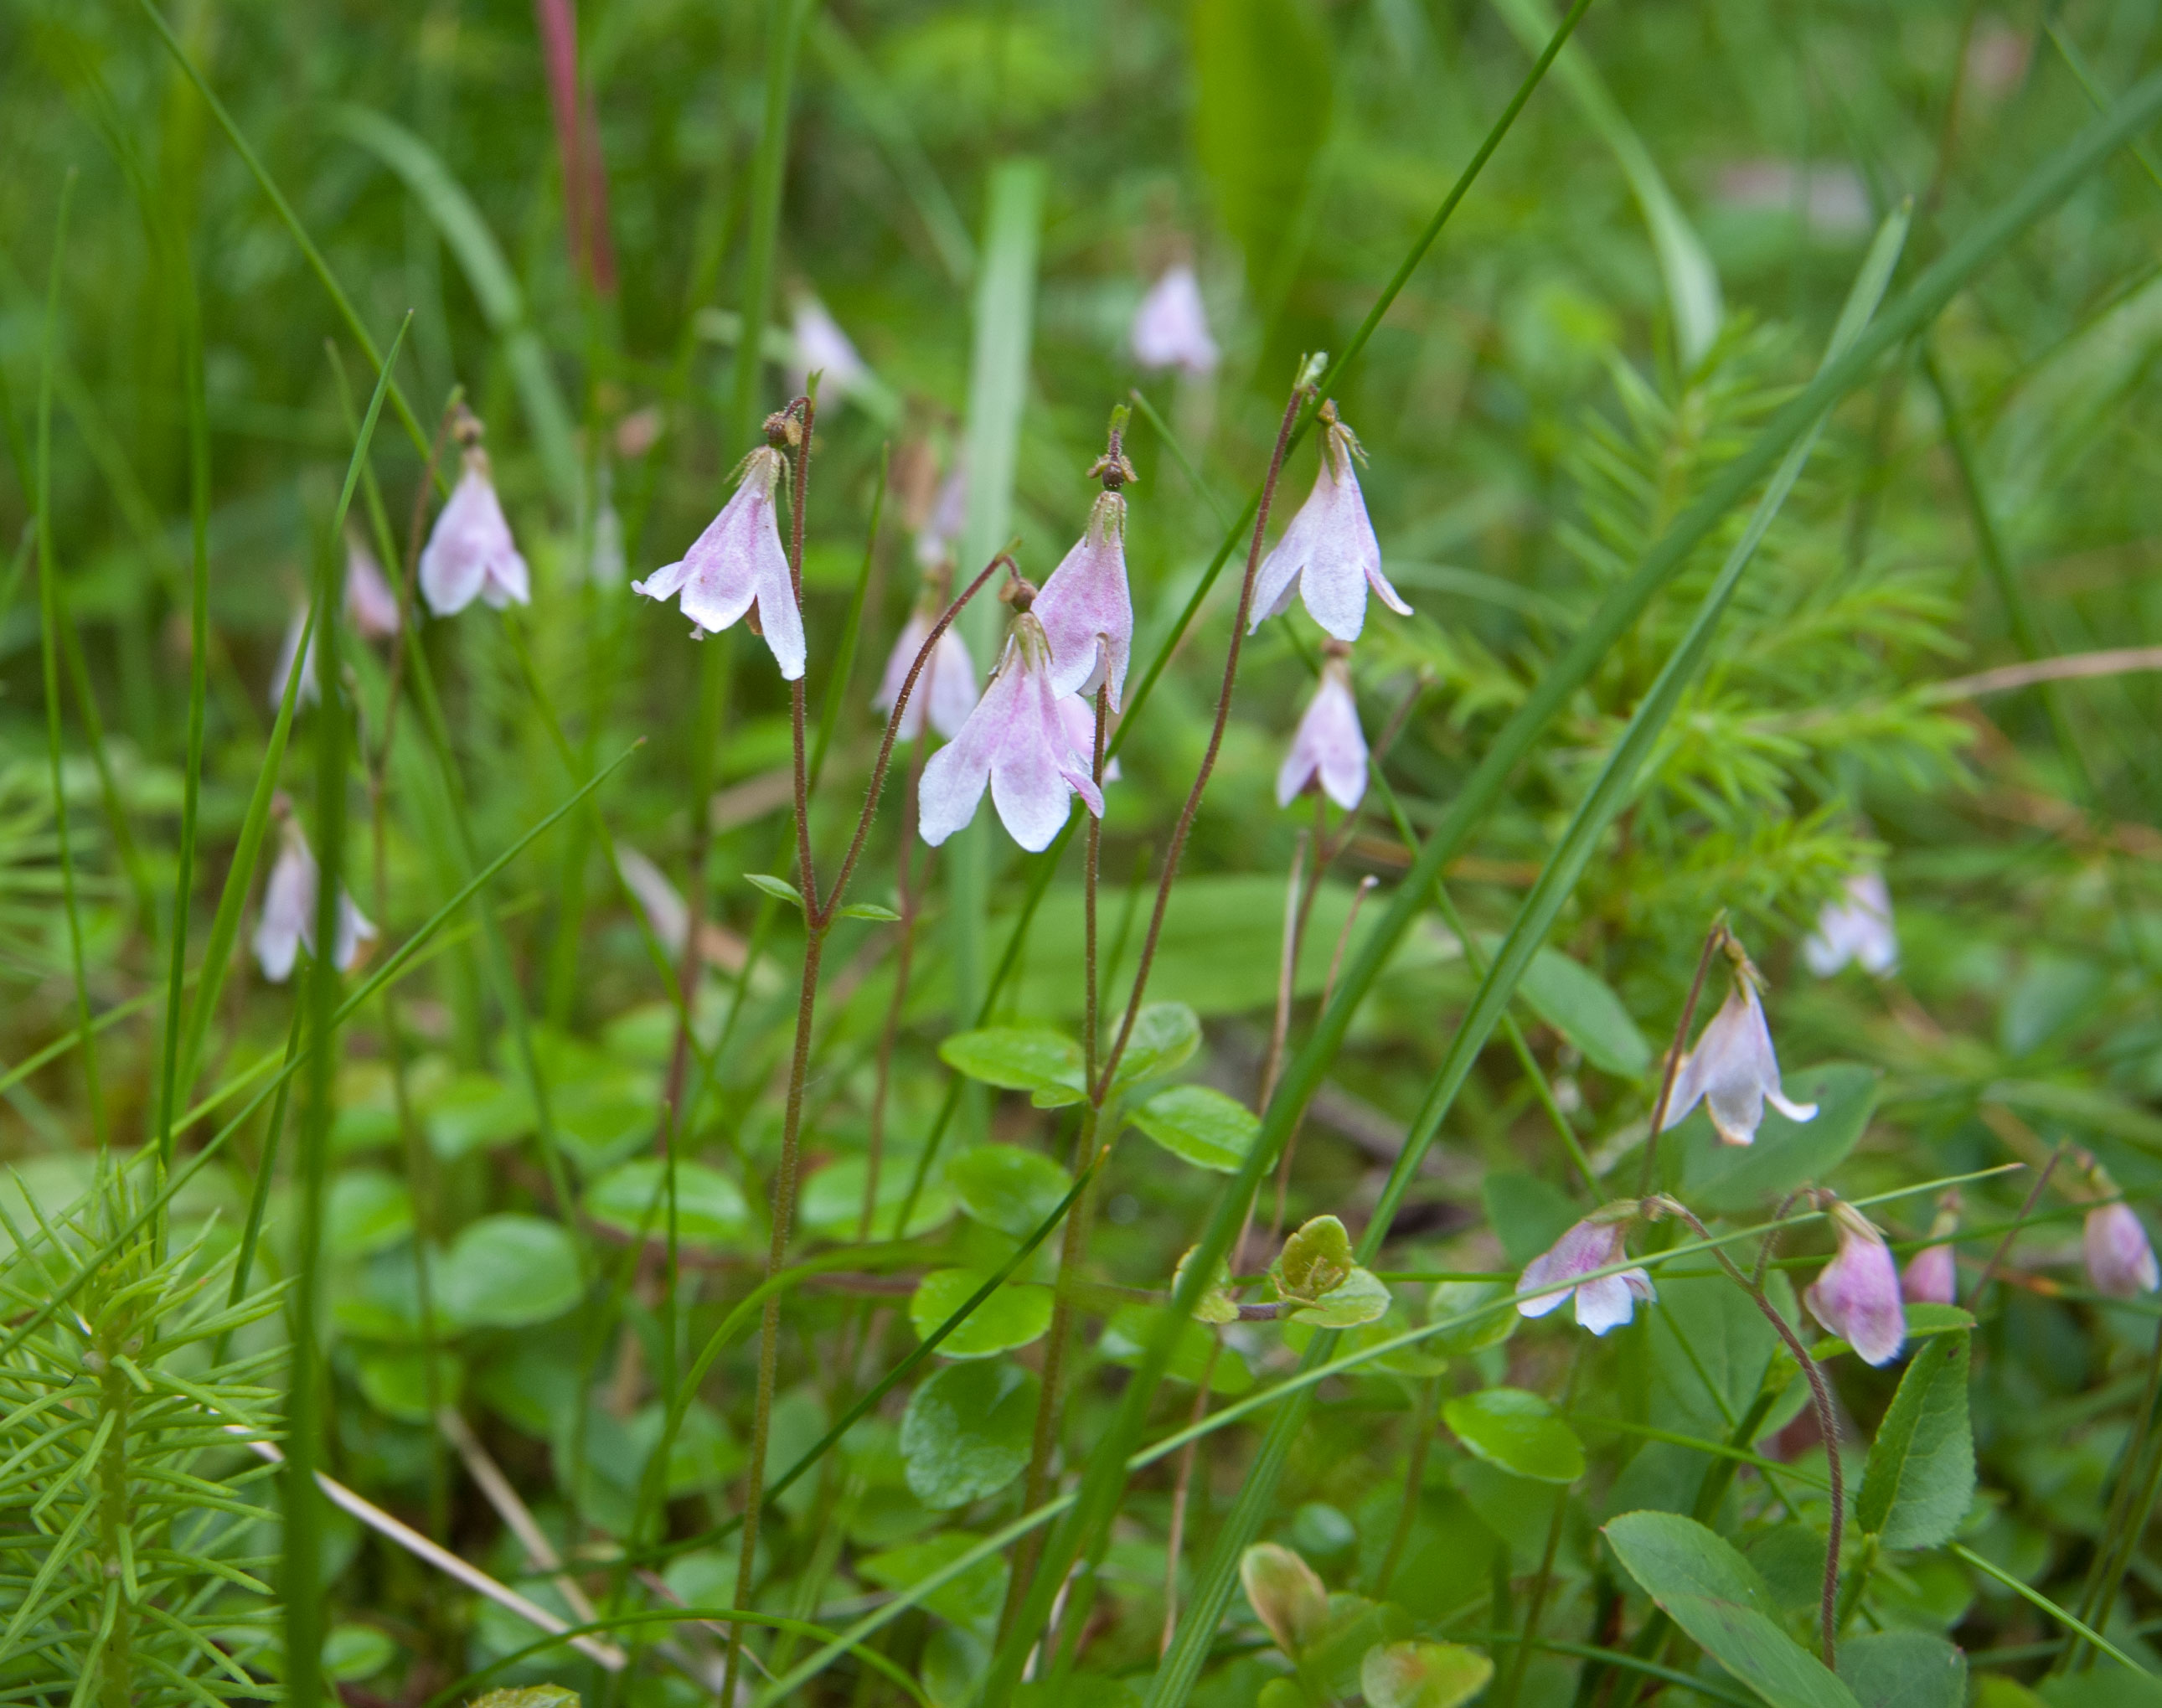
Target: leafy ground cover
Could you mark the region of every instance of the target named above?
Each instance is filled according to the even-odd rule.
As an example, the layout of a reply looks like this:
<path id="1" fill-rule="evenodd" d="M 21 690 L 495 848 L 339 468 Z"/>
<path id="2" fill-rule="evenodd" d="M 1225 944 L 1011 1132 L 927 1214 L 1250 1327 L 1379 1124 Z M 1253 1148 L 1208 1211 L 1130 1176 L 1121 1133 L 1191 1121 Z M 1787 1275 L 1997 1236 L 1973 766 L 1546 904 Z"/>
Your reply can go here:
<path id="1" fill-rule="evenodd" d="M 405 8 L 18 0 L 1 14 L 0 1086 L 0 1692 L 16 1702 L 1130 1704 L 2009 1708 L 2162 1700 L 2149 1523 L 2162 1479 L 2162 1291 L 2147 1228 L 2162 1169 L 2155 470 L 2162 88 L 2144 7 L 1656 3 L 1052 0 L 1015 3 L 436 0 Z"/>

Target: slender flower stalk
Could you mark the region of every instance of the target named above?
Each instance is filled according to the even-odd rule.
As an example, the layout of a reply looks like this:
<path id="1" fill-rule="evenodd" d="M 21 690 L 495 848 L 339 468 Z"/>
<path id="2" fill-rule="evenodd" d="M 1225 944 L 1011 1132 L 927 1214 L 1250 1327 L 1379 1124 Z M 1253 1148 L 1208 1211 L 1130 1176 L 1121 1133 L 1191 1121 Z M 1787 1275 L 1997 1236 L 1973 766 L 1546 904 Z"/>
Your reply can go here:
<path id="1" fill-rule="evenodd" d="M 902 713 L 898 729 L 901 739 L 914 740 L 927 725 L 948 740 L 958 736 L 979 700 L 974 662 L 964 638 L 950 627 L 941 637 L 921 690 Z M 874 709 L 890 714 L 898 701 L 901 687 L 928 635 L 938 609 L 944 604 L 948 577 L 936 571 L 925 577 L 924 597 L 897 638 L 871 703 Z"/>

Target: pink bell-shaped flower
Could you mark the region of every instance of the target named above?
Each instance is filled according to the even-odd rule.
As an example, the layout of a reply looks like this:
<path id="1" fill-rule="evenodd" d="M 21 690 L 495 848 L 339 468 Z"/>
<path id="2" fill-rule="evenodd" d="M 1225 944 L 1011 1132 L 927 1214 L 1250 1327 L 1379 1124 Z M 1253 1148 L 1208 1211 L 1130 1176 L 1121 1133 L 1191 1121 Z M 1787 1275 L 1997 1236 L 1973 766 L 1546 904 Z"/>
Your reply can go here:
<path id="1" fill-rule="evenodd" d="M 1344 810 L 1352 812 L 1362 799 L 1367 780 L 1368 746 L 1362 734 L 1348 663 L 1349 647 L 1330 641 L 1314 692 L 1301 719 L 1277 779 L 1277 796 L 1280 807 L 1288 807 L 1297 796 L 1316 784 Z"/>
<path id="2" fill-rule="evenodd" d="M 1821 978 L 1831 976 L 1852 960 L 1872 975 L 1883 976 L 1897 969 L 1898 949 L 1888 888 L 1881 874 L 1864 871 L 1847 879 L 1842 899 L 1827 904 L 1820 914 L 1815 930 L 1803 942 L 1803 955 L 1811 971 Z"/>
<path id="3" fill-rule="evenodd" d="M 269 880 L 253 947 L 265 976 L 276 984 L 290 977 L 300 947 L 313 953 L 319 878 L 316 861 L 299 825 L 289 817 L 283 827 L 280 851 Z M 374 939 L 378 932 L 341 887 L 334 963 L 339 972 L 348 970 L 358 956 L 360 942 Z"/>
<path id="4" fill-rule="evenodd" d="M 1956 1270 L 1955 1250 L 1950 1240 L 1958 1228 L 1960 1198 L 1956 1188 L 1945 1194 L 1930 1232 L 1932 1242 L 1913 1255 L 1902 1274 L 1902 1296 L 1908 1303 L 1953 1303 L 1956 1302 Z"/>
<path id="5" fill-rule="evenodd" d="M 1581 1277 L 1617 1263 L 1626 1256 L 1624 1238 L 1627 1223 L 1635 1218 L 1638 1207 L 1633 1201 L 1609 1206 L 1569 1228 L 1554 1246 L 1528 1265 L 1519 1282 L 1517 1310 L 1525 1319 L 1543 1317 L 1574 1298 L 1575 1319 L 1579 1324 L 1598 1337 L 1632 1320 L 1636 1300 L 1655 1301 L 1657 1295 L 1647 1270 L 1637 1267 L 1587 1281 Z"/>
<path id="6" fill-rule="evenodd" d="M 806 646 L 801 614 L 778 525 L 776 490 L 784 469 L 782 453 L 770 446 L 755 450 L 744 458 L 736 493 L 681 560 L 633 584 L 633 591 L 662 602 L 680 594 L 680 609 L 703 632 L 720 633 L 756 607 L 756 623 L 786 680 L 797 680 L 805 671 Z"/>
<path id="7" fill-rule="evenodd" d="M 1116 490 L 1107 490 L 1095 500 L 1084 535 L 1047 580 L 1032 608 L 1051 646 L 1052 678 L 1059 692 L 1093 697 L 1098 685 L 1109 683 L 1110 709 L 1119 710 L 1131 656 L 1134 619 L 1123 550 L 1125 502 Z"/>
<path id="8" fill-rule="evenodd" d="M 1052 651 L 1041 623 L 1026 610 L 1016 619 L 997 670 L 956 738 L 927 760 L 919 786 L 919 826 L 925 842 L 936 847 L 972 820 L 988 783 L 1000 820 L 1018 844 L 1037 853 L 1051 844 L 1068 816 L 1070 796 L 1078 793 L 1099 818 L 1104 805 L 1087 760 L 1075 751 L 1059 708 L 1060 695 L 1052 679 Z"/>
<path id="9" fill-rule="evenodd" d="M 1259 568 L 1253 593 L 1250 633 L 1263 620 L 1287 610 L 1294 593 L 1303 597 L 1308 610 L 1324 629 L 1342 641 L 1355 641 L 1362 630 L 1369 589 L 1400 615 L 1412 613 L 1382 572 L 1379 545 L 1367 514 L 1355 464 L 1364 454 L 1350 430 L 1336 418 L 1333 401 L 1323 407 L 1324 432 L 1320 468 L 1310 496 Z"/>
<path id="10" fill-rule="evenodd" d="M 958 735 L 979 700 L 974 661 L 955 624 L 949 624 L 917 677 L 896 729 L 900 739 L 913 739 L 922 733 L 927 715 L 932 728 L 949 739 Z M 890 656 L 879 688 L 871 703 L 874 709 L 890 714 L 936 619 L 920 610 L 911 616 Z"/>
<path id="11" fill-rule="evenodd" d="M 1845 1340 L 1870 1365 L 1879 1367 L 1896 1358 L 1907 1335 L 1900 1279 L 1890 1250 L 1876 1228 L 1860 1212 L 1836 1198 L 1826 1204 L 1840 1241 L 1836 1253 L 1804 1293 L 1810 1314 L 1830 1331 Z"/>
<path id="12" fill-rule="evenodd" d="M 418 565 L 420 588 L 430 608 L 438 617 L 456 614 L 478 598 L 493 609 L 531 603 L 528 566 L 517 549 L 492 482 L 488 456 L 477 442 L 468 442 L 463 454 L 463 471 L 458 483 L 437 519 Z M 477 441 L 478 426 L 461 431 Z"/>
<path id="13" fill-rule="evenodd" d="M 821 373 L 822 387 L 838 397 L 860 388 L 870 372 L 849 338 L 822 304 L 813 295 L 797 296 L 793 305 L 791 333 L 796 352 L 793 385 L 798 394 L 807 390 L 811 373 Z"/>
<path id="14" fill-rule="evenodd" d="M 344 581 L 343 609 L 348 627 L 366 640 L 384 640 L 398 634 L 401 620 L 398 598 L 374 556 L 358 538 L 348 537 Z"/>
<path id="15" fill-rule="evenodd" d="M 2162 1273 L 2144 1225 L 2128 1204 L 2120 1202 L 2094 1207 L 2086 1216 L 2083 1240 L 2085 1263 L 2093 1291 L 2109 1298 L 2130 1298 L 2162 1288 Z"/>
<path id="16" fill-rule="evenodd" d="M 1675 1077 L 1662 1131 L 1674 1127 L 1703 1100 L 1721 1139 L 1730 1145 L 1752 1144 L 1768 1101 L 1794 1121 L 1807 1122 L 1818 1113 L 1815 1104 L 1799 1105 L 1783 1096 L 1778 1063 L 1752 974 L 1746 961 L 1736 965 L 1733 985 L 1723 1005 L 1700 1035 Z"/>
<path id="17" fill-rule="evenodd" d="M 1058 713 L 1073 751 L 1081 758 L 1084 769 L 1093 769 L 1095 734 L 1095 708 L 1091 701 L 1071 695 L 1059 697 Z M 1107 755 L 1102 781 L 1107 783 L 1120 781 L 1122 770 L 1117 757 Z M 1112 730 L 1107 726 L 1106 739 L 1107 744 Z"/>
<path id="18" fill-rule="evenodd" d="M 1196 275 L 1192 266 L 1181 261 L 1167 269 L 1143 298 L 1131 327 L 1131 344 L 1140 366 L 1152 372 L 1174 368 L 1197 377 L 1214 372 L 1221 356 L 1210 332 Z"/>

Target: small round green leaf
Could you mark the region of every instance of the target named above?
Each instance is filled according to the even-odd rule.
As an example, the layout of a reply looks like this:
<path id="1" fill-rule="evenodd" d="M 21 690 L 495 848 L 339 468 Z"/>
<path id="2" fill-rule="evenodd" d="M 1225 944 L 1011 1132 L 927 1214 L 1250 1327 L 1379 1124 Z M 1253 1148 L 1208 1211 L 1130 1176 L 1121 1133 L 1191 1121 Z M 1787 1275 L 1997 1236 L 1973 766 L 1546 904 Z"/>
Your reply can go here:
<path id="1" fill-rule="evenodd" d="M 326 1207 L 324 1229 L 326 1247 L 333 1257 L 359 1256 L 390 1247 L 410 1237 L 415 1224 L 411 1196 L 405 1183 L 382 1170 L 355 1169 L 341 1173 L 332 1183 Z"/>
<path id="2" fill-rule="evenodd" d="M 1298 1554 L 1280 1544 L 1264 1543 L 1248 1547 L 1241 1556 L 1240 1572 L 1242 1586 L 1257 1616 L 1285 1653 L 1293 1658 L 1324 1631 L 1329 1620 L 1327 1588 Z"/>
<path id="3" fill-rule="evenodd" d="M 1444 1417 L 1453 1434 L 1477 1457 L 1517 1476 L 1559 1484 L 1574 1483 L 1585 1470 L 1585 1456 L 1580 1442 L 1548 1401 L 1535 1394 L 1511 1387 L 1494 1387 L 1449 1401 L 1444 1408 Z"/>
<path id="4" fill-rule="evenodd" d="M 461 1231 L 436 1277 L 437 1298 L 450 1319 L 461 1326 L 514 1328 L 547 1321 L 573 1308 L 582 1293 L 575 1248 L 570 1235 L 559 1224 L 530 1215 L 506 1214 L 483 1218 Z"/>
<path id="5" fill-rule="evenodd" d="M 1053 1296 L 1049 1288 L 1009 1282 L 996 1289 L 937 1347 L 940 1355 L 958 1360 L 984 1357 L 1032 1342 L 1047 1332 L 1052 1312 Z M 920 1338 L 927 1338 L 966 1303 L 990 1277 L 985 1272 L 969 1269 L 945 1269 L 929 1272 L 917 1286 L 910 1303 L 911 1320 Z"/>
<path id="6" fill-rule="evenodd" d="M 1065 1089 L 1078 1094 L 1083 1089 L 1084 1060 L 1079 1043 L 1053 1030 L 1040 1027 L 994 1027 L 957 1034 L 945 1039 L 939 1047 L 941 1059 L 967 1077 L 1004 1089 L 1029 1091 Z"/>
<path id="7" fill-rule="evenodd" d="M 744 880 L 764 893 L 800 908 L 803 906 L 802 895 L 796 887 L 778 877 L 762 874 L 746 874 Z"/>
<path id="8" fill-rule="evenodd" d="M 1360 1669 L 1360 1684 L 1370 1708 L 1456 1708 L 1478 1694 L 1491 1679 L 1495 1668 L 1487 1656 L 1459 1644 L 1406 1642 L 1375 1646 L 1366 1653 Z"/>
<path id="9" fill-rule="evenodd" d="M 948 1366 L 934 1373 L 911 1397 L 898 1436 L 909 1488 L 925 1506 L 937 1510 L 956 1507 L 997 1492 L 1020 1475 L 1028 1461 L 1041 1386 L 1037 1379 L 1009 1361 L 983 1360 Z"/>
<path id="10" fill-rule="evenodd" d="M 1349 1329 L 1375 1321 L 1386 1315 L 1392 1299 L 1387 1286 L 1367 1270 L 1355 1266 L 1349 1276 L 1313 1303 L 1291 1313 L 1291 1320 L 1321 1328 Z"/>
<path id="11" fill-rule="evenodd" d="M 1236 1173 L 1260 1129 L 1258 1119 L 1238 1101 L 1209 1087 L 1181 1084 L 1156 1094 L 1133 1113 L 1132 1124 L 1161 1147 L 1193 1165 L 1215 1172 Z"/>
<path id="12" fill-rule="evenodd" d="M 362 1394 L 379 1413 L 406 1422 L 431 1426 L 437 1407 L 456 1405 L 462 1394 L 465 1373 L 464 1361 L 454 1353 L 439 1347 L 436 1351 L 435 1406 L 431 1406 L 426 1350 L 421 1348 L 394 1347 L 368 1351 L 358 1359 L 356 1375 Z"/>
<path id="13" fill-rule="evenodd" d="M 1201 1038 L 1199 1020 L 1193 1009 L 1181 1002 L 1162 1002 L 1146 1005 L 1139 1011 L 1125 1050 L 1118 1064 L 1116 1084 L 1125 1085 L 1157 1077 L 1180 1067 L 1197 1052 Z"/>
<path id="14" fill-rule="evenodd" d="M 344 1622 L 332 1627 L 324 1639 L 321 1652 L 322 1667 L 325 1675 L 339 1683 L 361 1683 L 385 1669 L 397 1656 L 398 1646 L 387 1634 L 371 1626 Z"/>
<path id="15" fill-rule="evenodd" d="M 1055 1211 L 1073 1183 L 1065 1171 L 1047 1157 L 1016 1146 L 985 1143 L 956 1157 L 947 1167 L 947 1180 L 967 1214 L 975 1221 L 1018 1238 L 1026 1237 Z"/>
<path id="16" fill-rule="evenodd" d="M 1347 1280 L 1356 1266 L 1347 1233 L 1341 1221 L 1331 1214 L 1310 1219 L 1287 1240 L 1272 1275 L 1279 1293 L 1287 1299 L 1313 1303 Z"/>
<path id="17" fill-rule="evenodd" d="M 1434 1324 L 1467 1316 L 1473 1319 L 1438 1332 L 1427 1342 L 1434 1350 L 1446 1355 L 1465 1355 L 1507 1341 L 1515 1331 L 1521 1317 L 1513 1306 L 1504 1303 L 1513 1296 L 1514 1288 L 1507 1282 L 1488 1281 L 1462 1281 L 1438 1282 L 1428 1298 L 1428 1320 Z"/>
<path id="18" fill-rule="evenodd" d="M 596 1181 L 584 1196 L 587 1215 L 604 1227 L 635 1237 L 642 1230 L 649 1240 L 665 1241 L 669 1225 L 666 1163 L 660 1159 L 646 1158 L 623 1164 Z M 748 1210 L 740 1190 L 731 1178 L 710 1167 L 680 1161 L 676 1167 L 676 1224 L 678 1240 L 682 1245 L 710 1247 L 723 1246 L 740 1236 L 748 1226 Z"/>
<path id="19" fill-rule="evenodd" d="M 448 1161 L 477 1149 L 495 1147 L 524 1137 L 534 1130 L 534 1113 L 530 1098 L 488 1075 L 475 1073 L 458 1074 L 436 1088 L 426 1099 L 421 1109 L 425 1126 L 433 1151 Z"/>

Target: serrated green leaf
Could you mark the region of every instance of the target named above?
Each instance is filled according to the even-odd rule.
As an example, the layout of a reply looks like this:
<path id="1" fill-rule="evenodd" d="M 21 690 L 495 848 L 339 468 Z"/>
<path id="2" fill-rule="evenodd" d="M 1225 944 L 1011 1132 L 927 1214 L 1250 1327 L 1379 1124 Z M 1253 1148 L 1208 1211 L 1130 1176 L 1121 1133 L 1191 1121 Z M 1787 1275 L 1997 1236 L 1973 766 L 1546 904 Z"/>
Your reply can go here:
<path id="1" fill-rule="evenodd" d="M 1019 1238 L 1026 1236 L 1055 1210 L 1073 1184 L 1066 1171 L 1046 1157 L 1016 1146 L 986 1143 L 961 1155 L 948 1165 L 946 1181 L 973 1220 Z"/>
<path id="2" fill-rule="evenodd" d="M 1860 1708 L 1851 1690 L 1783 1628 L 1771 1590 L 1758 1574 L 1730 1543 L 1701 1524 L 1678 1514 L 1648 1511 L 1628 1513 L 1608 1522 L 1602 1533 L 1624 1568 L 1689 1637 L 1775 1708 Z"/>
<path id="3" fill-rule="evenodd" d="M 1202 1037 L 1198 1018 L 1193 1010 L 1182 1002 L 1157 1002 L 1146 1005 L 1139 1011 L 1126 1048 L 1119 1063 L 1114 1084 L 1120 1086 L 1133 1084 L 1175 1070 L 1194 1055 Z"/>
<path id="4" fill-rule="evenodd" d="M 1071 1092 L 1076 1098 L 1084 1094 L 1084 1058 L 1079 1043 L 1052 1029 L 1038 1027 L 992 1027 L 951 1035 L 939 1045 L 940 1058 L 966 1077 L 1003 1089 L 1026 1091 Z"/>
<path id="5" fill-rule="evenodd" d="M 803 906 L 803 896 L 796 886 L 776 876 L 763 874 L 744 874 L 744 881 L 767 895 L 801 909 Z"/>
<path id="6" fill-rule="evenodd" d="M 1007 1361 L 980 1360 L 942 1367 L 915 1391 L 904 1415 L 898 1439 L 908 1487 L 924 1505 L 935 1510 L 950 1509 L 996 1493 L 1021 1473 L 1029 1456 L 1041 1385 L 1035 1377 Z"/>
<path id="7" fill-rule="evenodd" d="M 1494 1387 L 1452 1399 L 1444 1408 L 1444 1419 L 1460 1441 L 1477 1457 L 1514 1476 L 1539 1481 L 1564 1485 L 1574 1483 L 1585 1470 L 1585 1458 L 1581 1443 L 1549 1402 L 1527 1391 L 1507 1387 Z"/>
<path id="8" fill-rule="evenodd" d="M 1872 1444 L 1856 1509 L 1856 1523 L 1889 1549 L 1930 1548 L 1950 1540 L 1972 1501 L 1975 1466 L 1967 1392 L 1969 1335 L 1961 1333 L 1937 1338 L 1911 1360 Z"/>
<path id="9" fill-rule="evenodd" d="M 957 1360 L 985 1357 L 1035 1341 L 1047 1330 L 1052 1315 L 1052 1295 L 1049 1288 L 1009 1282 L 998 1288 L 937 1349 L 939 1356 Z M 911 1320 L 919 1337 L 927 1337 L 964 1305 L 990 1277 L 986 1272 L 958 1268 L 931 1271 L 919 1282 L 910 1301 Z"/>
<path id="10" fill-rule="evenodd" d="M 1157 1094 L 1131 1114 L 1132 1124 L 1157 1144 L 1193 1165 L 1215 1172 L 1235 1173 L 1259 1130 L 1259 1120 L 1244 1105 L 1224 1094 L 1206 1086 L 1181 1084 Z"/>

